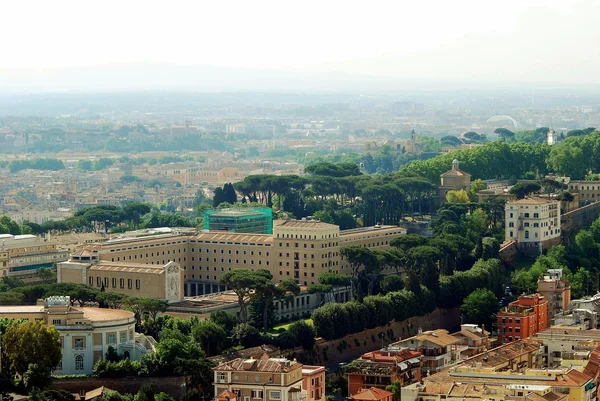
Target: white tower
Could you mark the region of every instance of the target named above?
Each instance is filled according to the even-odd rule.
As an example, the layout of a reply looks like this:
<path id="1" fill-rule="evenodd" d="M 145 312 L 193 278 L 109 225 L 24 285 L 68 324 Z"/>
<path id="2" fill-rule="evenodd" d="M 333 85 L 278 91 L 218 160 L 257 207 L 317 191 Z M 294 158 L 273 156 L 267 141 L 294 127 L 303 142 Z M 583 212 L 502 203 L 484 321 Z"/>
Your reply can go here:
<path id="1" fill-rule="evenodd" d="M 557 135 L 555 131 L 552 127 L 550 127 L 547 134 L 547 141 L 548 145 L 553 145 L 557 143 Z"/>

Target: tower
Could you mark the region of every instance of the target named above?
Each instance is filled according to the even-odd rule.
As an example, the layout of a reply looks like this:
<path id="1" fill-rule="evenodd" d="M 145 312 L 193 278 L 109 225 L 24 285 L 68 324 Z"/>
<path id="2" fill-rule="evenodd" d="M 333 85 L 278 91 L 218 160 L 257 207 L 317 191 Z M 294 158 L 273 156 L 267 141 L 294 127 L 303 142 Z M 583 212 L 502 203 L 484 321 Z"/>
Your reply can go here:
<path id="1" fill-rule="evenodd" d="M 557 143 L 557 135 L 555 131 L 552 127 L 550 127 L 547 134 L 547 141 L 548 145 L 553 145 Z"/>

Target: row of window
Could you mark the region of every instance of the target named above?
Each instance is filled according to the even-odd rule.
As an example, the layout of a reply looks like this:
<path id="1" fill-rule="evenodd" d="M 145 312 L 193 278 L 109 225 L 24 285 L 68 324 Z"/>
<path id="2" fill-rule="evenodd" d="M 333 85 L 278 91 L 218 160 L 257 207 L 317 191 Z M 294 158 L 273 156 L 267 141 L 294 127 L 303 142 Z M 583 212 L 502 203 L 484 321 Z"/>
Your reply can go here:
<path id="1" fill-rule="evenodd" d="M 262 256 L 262 251 L 257 251 L 258 255 L 258 256 Z M 190 248 L 192 254 L 195 252 L 195 248 Z M 198 253 L 202 253 L 202 248 L 198 248 Z M 224 249 L 220 249 L 220 253 L 224 255 Z M 243 249 L 243 255 L 247 255 L 247 251 Z M 253 256 L 254 254 L 254 250 L 250 251 L 250 255 Z M 206 249 L 206 253 L 211 253 L 210 249 Z M 232 255 L 232 250 L 228 250 L 228 254 Z M 241 251 L 237 250 L 235 252 L 236 256 Z M 213 249 L 213 253 L 217 253 L 217 249 Z M 265 252 L 266 256 L 269 256 L 269 252 Z"/>
<path id="2" fill-rule="evenodd" d="M 95 281 L 97 287 L 101 287 L 104 283 L 104 288 L 109 288 L 109 284 L 113 284 L 111 288 L 118 288 L 125 289 L 125 281 L 126 279 L 122 278 L 114 278 L 110 279 L 107 277 L 102 278 L 97 276 Z M 133 289 L 133 279 L 127 279 L 127 289 Z M 141 287 L 141 280 L 135 278 L 135 288 L 139 290 Z M 90 286 L 94 286 L 94 277 L 89 275 L 88 279 L 88 283 Z"/>

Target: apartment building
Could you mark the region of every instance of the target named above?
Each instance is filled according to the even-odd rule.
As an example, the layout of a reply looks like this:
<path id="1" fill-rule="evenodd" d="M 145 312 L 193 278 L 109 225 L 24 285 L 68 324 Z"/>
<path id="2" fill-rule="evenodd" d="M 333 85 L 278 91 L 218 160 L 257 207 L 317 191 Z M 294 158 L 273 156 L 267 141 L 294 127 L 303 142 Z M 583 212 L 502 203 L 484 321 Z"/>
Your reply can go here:
<path id="1" fill-rule="evenodd" d="M 560 244 L 561 228 L 560 222 L 561 218 L 560 202 L 556 200 L 537 197 L 531 197 L 507 202 L 505 206 L 505 241 L 516 241 L 519 249 L 526 253 L 534 255 L 539 254 L 553 246 Z"/>
<path id="2" fill-rule="evenodd" d="M 506 401 L 511 400 L 534 401 L 590 401 L 596 399 L 596 390 L 592 377 L 571 367 L 562 367 L 554 369 L 541 369 L 541 356 L 542 344 L 530 341 L 517 341 L 491 350 L 469 359 L 454 367 L 424 378 L 422 383 L 417 383 L 402 389 L 402 401 L 448 400 L 461 401 L 468 399 L 474 401 Z"/>
<path id="3" fill-rule="evenodd" d="M 483 328 L 473 324 L 461 324 L 461 330 L 451 335 L 460 340 L 460 344 L 467 348 L 462 351 L 461 359 L 465 359 L 489 350 L 496 339 L 494 337 L 490 337 L 490 333 Z"/>
<path id="4" fill-rule="evenodd" d="M 543 360 L 545 365 L 551 368 L 561 366 L 585 366 L 590 358 L 592 353 L 600 344 L 600 331 L 596 330 L 583 330 L 578 326 L 567 326 L 561 325 L 548 328 L 537 333 L 530 339 L 543 344 Z"/>
<path id="5" fill-rule="evenodd" d="M 323 401 L 326 399 L 325 386 L 325 366 L 319 366 L 303 365 L 302 370 L 303 381 L 302 382 L 302 387 L 306 392 L 307 401 Z"/>
<path id="6" fill-rule="evenodd" d="M 495 324 L 498 343 L 503 344 L 527 338 L 548 327 L 548 302 L 541 294 L 535 294 L 531 295 L 522 295 L 515 301 L 511 302 L 508 306 L 497 313 L 497 320 Z"/>
<path id="7" fill-rule="evenodd" d="M 302 388 L 303 380 L 303 367 L 301 363 L 284 358 L 270 358 L 266 353 L 259 359 L 246 359 L 238 358 L 230 361 L 224 362 L 213 368 L 214 376 L 214 392 L 217 400 L 232 401 L 249 401 L 259 399 L 265 401 L 299 401 L 307 399 L 307 391 Z"/>
<path id="8" fill-rule="evenodd" d="M 393 345 L 407 348 L 421 353 L 422 367 L 422 373 L 426 375 L 440 371 L 460 361 L 461 354 L 467 347 L 460 344 L 461 339 L 451 335 L 444 329 L 439 329 L 435 330 L 422 332 L 420 329 L 417 335 L 400 341 L 393 344 Z"/>
<path id="9" fill-rule="evenodd" d="M 37 279 L 36 272 L 39 268 L 45 267 L 50 268 L 53 264 L 68 260 L 69 256 L 68 250 L 57 246 L 56 242 L 45 238 L 33 235 L 22 235 L 0 234 L 0 249 L 8 253 L 8 261 L 6 275 L 29 281 L 34 281 Z"/>
<path id="10" fill-rule="evenodd" d="M 135 321 L 134 314 L 130 311 L 89 307 L 73 307 L 69 296 L 56 296 L 45 299 L 42 304 L 31 306 L 0 306 L 0 316 L 11 319 L 33 321 L 41 321 L 48 325 L 54 325 L 60 336 L 62 355 L 61 363 L 54 369 L 54 374 L 91 374 L 96 361 L 102 358 L 111 346 L 120 354 L 137 361 L 144 355 L 150 352 L 154 352 L 153 339 L 135 332 Z"/>
<path id="11" fill-rule="evenodd" d="M 355 394 L 368 387 L 373 388 L 384 389 L 398 380 L 402 386 L 421 381 L 422 356 L 420 352 L 412 350 L 408 348 L 395 345 L 391 345 L 379 350 L 366 353 L 359 358 L 349 363 L 345 368 L 345 373 L 347 378 L 349 394 Z"/>
<path id="12" fill-rule="evenodd" d="M 97 256 L 98 261 L 116 263 L 120 263 L 123 267 L 130 263 L 165 266 L 168 262 L 174 261 L 184 269 L 184 295 L 194 296 L 219 292 L 227 289 L 218 282 L 224 274 L 233 269 L 243 268 L 252 270 L 265 269 L 271 272 L 276 282 L 292 278 L 300 285 L 309 285 L 317 283 L 319 275 L 325 272 L 346 273 L 350 271 L 340 254 L 341 247 L 353 245 L 376 249 L 389 248 L 391 240 L 405 234 L 406 230 L 396 226 L 384 226 L 366 227 L 361 229 L 340 231 L 338 226 L 311 220 L 282 220 L 274 222 L 273 235 L 265 234 L 234 233 L 219 231 L 181 235 L 161 234 L 132 238 L 117 239 L 83 247 L 90 253 Z"/>
<path id="13" fill-rule="evenodd" d="M 548 302 L 548 322 L 552 322 L 556 316 L 567 310 L 571 301 L 571 286 L 568 280 L 563 277 L 562 269 L 550 269 L 538 280 L 537 287 L 537 292 L 543 296 Z"/>

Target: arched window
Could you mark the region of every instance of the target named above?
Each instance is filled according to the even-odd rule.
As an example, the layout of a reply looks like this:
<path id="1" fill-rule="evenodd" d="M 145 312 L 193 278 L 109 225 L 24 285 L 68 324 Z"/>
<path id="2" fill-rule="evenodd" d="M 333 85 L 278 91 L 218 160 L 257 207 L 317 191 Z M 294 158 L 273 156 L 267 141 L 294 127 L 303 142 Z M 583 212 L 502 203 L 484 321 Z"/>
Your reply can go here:
<path id="1" fill-rule="evenodd" d="M 129 351 L 125 351 L 123 355 L 123 358 L 126 359 L 130 359 L 130 355 Z"/>
<path id="2" fill-rule="evenodd" d="M 527 240 L 529 237 L 529 232 L 527 229 L 524 234 L 524 236 Z"/>
<path id="3" fill-rule="evenodd" d="M 75 370 L 84 370 L 84 359 L 83 355 L 76 355 L 75 358 Z"/>

